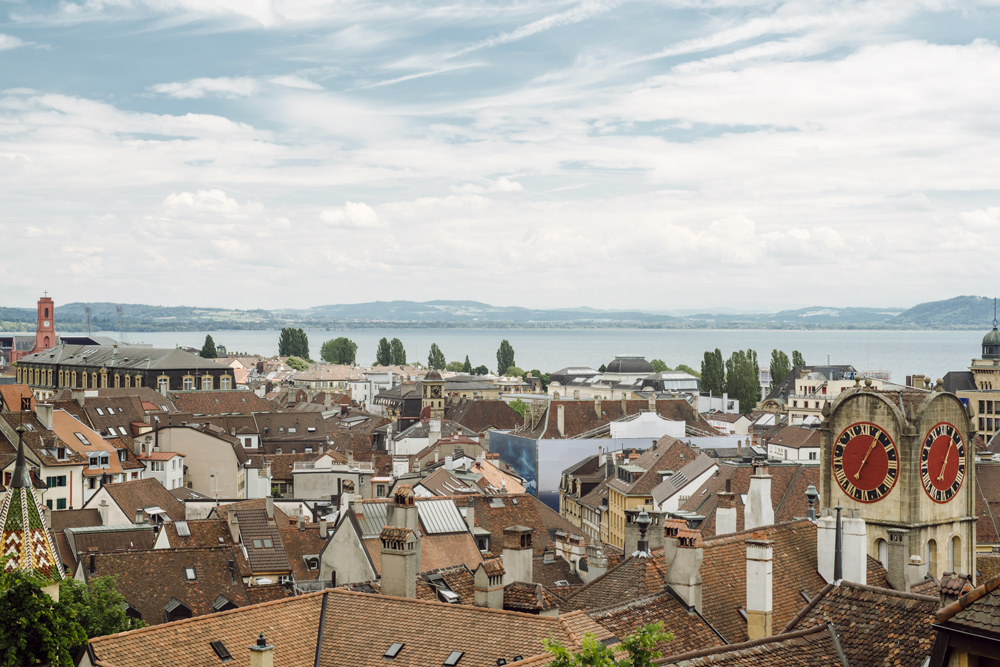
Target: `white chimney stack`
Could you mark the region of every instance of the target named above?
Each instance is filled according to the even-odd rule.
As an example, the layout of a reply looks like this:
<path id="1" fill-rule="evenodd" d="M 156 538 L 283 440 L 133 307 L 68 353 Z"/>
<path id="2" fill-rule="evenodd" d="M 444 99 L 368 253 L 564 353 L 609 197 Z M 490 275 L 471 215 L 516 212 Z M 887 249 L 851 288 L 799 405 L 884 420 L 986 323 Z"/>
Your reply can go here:
<path id="1" fill-rule="evenodd" d="M 557 428 L 560 436 L 565 437 L 565 405 L 557 405 Z"/>
<path id="2" fill-rule="evenodd" d="M 729 484 L 727 479 L 727 491 L 717 492 L 716 526 L 715 531 L 716 535 L 723 535 L 737 532 L 737 511 L 735 494 L 728 490 Z"/>
<path id="3" fill-rule="evenodd" d="M 744 531 L 774 524 L 774 514 L 771 496 L 771 477 L 765 464 L 755 466 L 755 473 L 751 477 L 749 492 L 744 515 Z"/>
<path id="4" fill-rule="evenodd" d="M 440 440 L 441 436 L 441 420 L 436 418 L 429 419 L 429 425 L 428 446 L 432 446 Z"/>
<path id="5" fill-rule="evenodd" d="M 753 539 L 747 539 L 746 590 L 747 633 L 750 640 L 771 636 L 772 632 L 772 584 L 773 542 L 766 539 L 762 533 L 755 533 Z"/>
<path id="6" fill-rule="evenodd" d="M 701 612 L 702 608 L 702 580 L 700 569 L 703 557 L 702 541 L 700 532 L 684 528 L 678 531 L 676 551 L 666 574 L 666 583 L 681 600 L 689 607 Z"/>
<path id="7" fill-rule="evenodd" d="M 836 519 L 829 514 L 829 510 L 825 509 L 822 516 L 817 520 L 817 568 L 819 573 L 827 583 L 834 582 L 836 527 Z"/>
<path id="8" fill-rule="evenodd" d="M 503 582 L 505 586 L 510 583 L 519 582 L 531 583 L 533 579 L 533 566 L 532 529 L 528 527 L 515 525 L 503 529 L 503 559 L 504 577 Z"/>
<path id="9" fill-rule="evenodd" d="M 860 517 L 860 511 L 856 509 L 847 511 L 852 515 L 842 519 L 843 538 L 842 545 L 842 559 L 843 579 L 854 583 L 867 584 L 867 536 L 865 520 Z"/>

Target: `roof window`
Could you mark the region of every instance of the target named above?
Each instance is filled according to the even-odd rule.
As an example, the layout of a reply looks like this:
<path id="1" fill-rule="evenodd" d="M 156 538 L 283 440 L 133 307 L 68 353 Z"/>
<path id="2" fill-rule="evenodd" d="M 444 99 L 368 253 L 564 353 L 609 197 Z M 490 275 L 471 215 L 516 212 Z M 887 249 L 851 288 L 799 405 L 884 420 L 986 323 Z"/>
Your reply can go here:
<path id="1" fill-rule="evenodd" d="M 222 662 L 228 662 L 233 660 L 231 655 L 221 640 L 209 642 L 211 646 Z"/>
<path id="2" fill-rule="evenodd" d="M 81 433 L 79 432 L 75 432 L 74 434 L 84 445 L 88 445 L 89 446 L 91 444 L 87 438 Z"/>
<path id="3" fill-rule="evenodd" d="M 184 567 L 185 578 L 189 581 L 196 580 L 196 570 L 192 567 Z"/>
<path id="4" fill-rule="evenodd" d="M 254 548 L 258 548 L 256 549 L 262 548 L 263 545 L 261 540 L 259 539 L 253 539 L 253 544 Z"/>
<path id="5" fill-rule="evenodd" d="M 98 407 L 97 409 L 96 407 L 96 411 L 100 416 L 104 416 L 104 411 L 101 409 L 103 408 Z"/>
<path id="6" fill-rule="evenodd" d="M 394 642 L 388 648 L 383 655 L 383 660 L 394 660 L 398 655 L 401 651 L 405 645 L 404 643 Z"/>
<path id="7" fill-rule="evenodd" d="M 273 548 L 273 543 L 271 538 L 264 538 L 263 540 L 263 544 L 264 548 Z"/>
<path id="8" fill-rule="evenodd" d="M 444 667 L 453 667 L 459 663 L 465 652 L 459 651 L 452 651 L 449 655 L 445 660 L 443 664 Z"/>

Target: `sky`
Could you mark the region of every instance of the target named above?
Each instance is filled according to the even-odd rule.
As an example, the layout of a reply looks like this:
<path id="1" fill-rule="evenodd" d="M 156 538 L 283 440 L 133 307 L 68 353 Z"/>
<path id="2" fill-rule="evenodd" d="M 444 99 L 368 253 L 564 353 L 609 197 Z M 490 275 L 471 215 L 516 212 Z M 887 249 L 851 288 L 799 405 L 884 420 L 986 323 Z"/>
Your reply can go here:
<path id="1" fill-rule="evenodd" d="M 271 308 L 400 299 L 462 299 L 534 307 L 773 310 L 812 306 L 902 306 L 965 294 L 995 295 L 1000 251 L 1000 4 L 935 0 L 862 1 L 642 0 L 440 2 L 339 0 L 0 0 L 0 306 L 30 307 L 45 289 L 55 300 Z"/>

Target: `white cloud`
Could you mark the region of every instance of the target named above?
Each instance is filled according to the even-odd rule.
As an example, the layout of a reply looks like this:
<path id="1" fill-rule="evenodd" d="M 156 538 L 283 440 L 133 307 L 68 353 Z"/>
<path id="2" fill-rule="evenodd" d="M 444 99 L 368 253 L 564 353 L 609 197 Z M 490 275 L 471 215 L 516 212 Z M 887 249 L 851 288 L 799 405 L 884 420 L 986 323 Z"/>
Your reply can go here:
<path id="1" fill-rule="evenodd" d="M 500 177 L 494 181 L 489 181 L 484 185 L 470 183 L 466 183 L 460 186 L 453 186 L 451 191 L 462 193 L 504 192 L 519 192 L 523 190 L 522 184 L 504 177 Z"/>
<path id="2" fill-rule="evenodd" d="M 155 84 L 149 88 L 154 92 L 179 99 L 199 99 L 211 96 L 230 98 L 247 97 L 255 94 L 259 89 L 259 84 L 256 79 L 247 77 L 220 77 L 218 78 L 199 78 L 184 82 L 179 82 Z"/>
<path id="3" fill-rule="evenodd" d="M 252 202 L 242 205 L 219 189 L 193 191 L 189 192 L 172 193 L 165 198 L 161 206 L 163 211 L 167 216 L 174 217 L 205 214 L 230 218 L 239 217 L 260 213 L 263 209 L 262 205 L 256 202 Z"/>
<path id="4" fill-rule="evenodd" d="M 10 35 L 0 33 L 0 51 L 15 49 L 26 45 L 27 43 L 20 38 Z"/>
<path id="5" fill-rule="evenodd" d="M 373 209 L 365 203 L 348 201 L 345 206 L 321 212 L 320 219 L 331 227 L 340 229 L 367 230 L 377 229 L 385 226 Z"/>

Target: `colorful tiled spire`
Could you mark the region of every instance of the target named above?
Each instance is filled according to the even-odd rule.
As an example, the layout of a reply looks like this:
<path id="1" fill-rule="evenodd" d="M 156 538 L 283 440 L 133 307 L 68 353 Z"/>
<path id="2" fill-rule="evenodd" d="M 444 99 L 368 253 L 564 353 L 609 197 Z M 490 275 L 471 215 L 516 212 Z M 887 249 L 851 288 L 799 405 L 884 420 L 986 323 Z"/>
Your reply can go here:
<path id="1" fill-rule="evenodd" d="M 9 488 L 0 508 L 0 525 L 2 529 L 0 536 L 0 558 L 7 558 L 4 567 L 6 571 L 21 570 L 30 571 L 47 579 L 56 580 L 63 578 L 64 572 L 45 524 L 39 502 L 31 481 L 28 467 L 25 463 L 23 434 L 19 433 L 18 453 Z"/>

